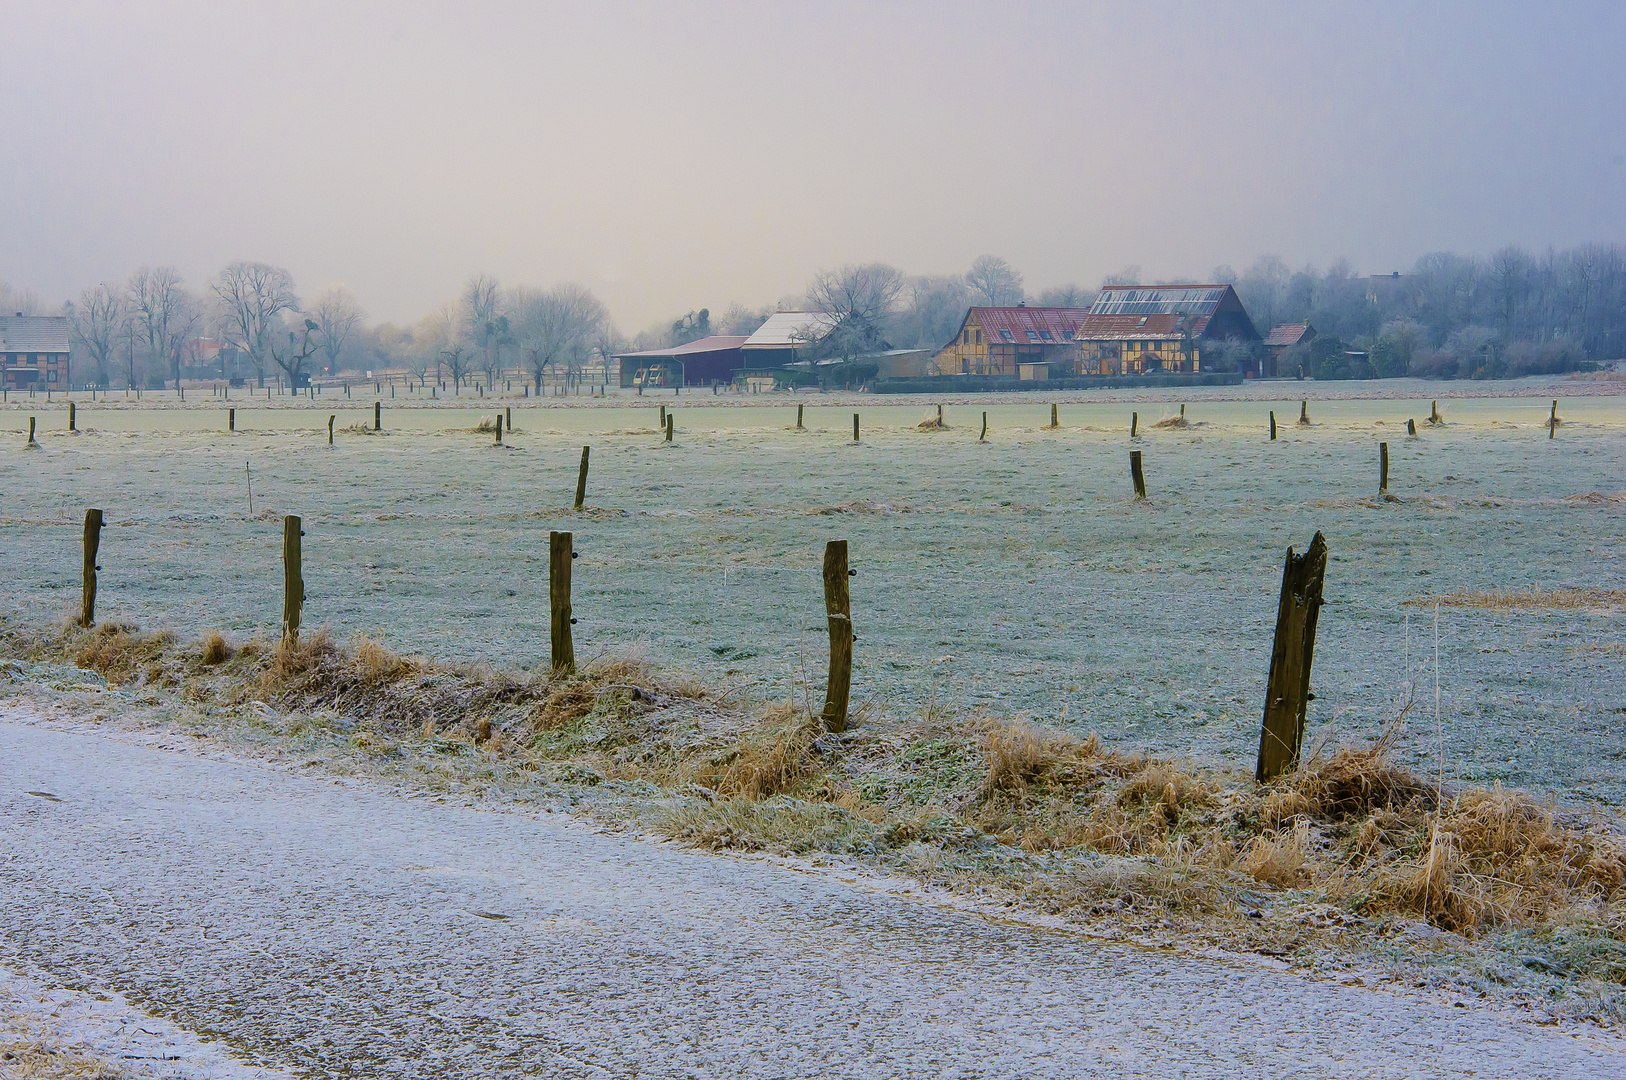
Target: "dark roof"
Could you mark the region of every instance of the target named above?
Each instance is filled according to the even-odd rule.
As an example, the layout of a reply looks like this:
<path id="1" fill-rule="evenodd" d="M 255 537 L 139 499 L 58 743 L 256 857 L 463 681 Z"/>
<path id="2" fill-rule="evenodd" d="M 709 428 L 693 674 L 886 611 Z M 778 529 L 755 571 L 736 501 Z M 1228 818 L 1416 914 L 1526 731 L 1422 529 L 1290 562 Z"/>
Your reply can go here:
<path id="1" fill-rule="evenodd" d="M 1265 346 L 1293 346 L 1315 336 L 1315 332 L 1308 322 L 1297 324 L 1280 324 L 1272 328 L 1264 342 Z"/>
<path id="2" fill-rule="evenodd" d="M 68 321 L 65 316 L 0 316 L 0 352 L 46 352 L 69 353 L 69 340 Z"/>
<path id="3" fill-rule="evenodd" d="M 1076 334 L 1077 340 L 1110 340 L 1156 338 L 1179 338 L 1188 332 L 1192 336 L 1238 337 L 1255 342 L 1260 338 L 1232 285 L 1199 284 L 1170 286 L 1103 286 Z"/>
<path id="4" fill-rule="evenodd" d="M 615 354 L 615 359 L 638 358 L 652 359 L 685 356 L 691 354 L 720 352 L 738 349 L 748 340 L 745 336 L 732 336 L 714 335 L 667 349 Z"/>
<path id="5" fill-rule="evenodd" d="M 1178 286 L 1103 286 L 1089 311 L 1090 316 L 1119 315 L 1181 314 L 1205 316 L 1214 314 L 1232 288 L 1228 285 L 1182 285 Z"/>

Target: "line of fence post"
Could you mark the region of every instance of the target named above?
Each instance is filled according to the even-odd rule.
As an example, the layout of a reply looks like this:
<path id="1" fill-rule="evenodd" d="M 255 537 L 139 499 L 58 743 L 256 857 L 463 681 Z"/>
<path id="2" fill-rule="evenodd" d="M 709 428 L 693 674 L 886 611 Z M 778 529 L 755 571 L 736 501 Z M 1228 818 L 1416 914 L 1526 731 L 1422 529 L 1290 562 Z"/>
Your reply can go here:
<path id="1" fill-rule="evenodd" d="M 1308 706 L 1310 677 L 1318 613 L 1321 605 L 1327 550 L 1323 536 L 1318 530 L 1305 554 L 1297 556 L 1291 546 L 1287 549 L 1263 713 L 1260 744 L 1256 766 L 1256 782 L 1264 783 L 1297 766 Z"/>
<path id="2" fill-rule="evenodd" d="M 1133 449 L 1130 453 L 1130 466 L 1133 483 L 1137 500 L 1146 498 L 1146 489 L 1142 465 L 1142 451 Z"/>
<path id="3" fill-rule="evenodd" d="M 1277 426 L 1273 409 L 1269 414 L 1269 437 L 1271 441 L 1276 441 L 1277 437 Z"/>
<path id="4" fill-rule="evenodd" d="M 1380 447 L 1380 476 L 1379 495 L 1387 494 L 1389 463 L 1389 454 L 1387 442 L 1381 442 Z"/>
<path id="5" fill-rule="evenodd" d="M 374 431 L 381 431 L 381 401 L 375 401 L 374 412 Z"/>

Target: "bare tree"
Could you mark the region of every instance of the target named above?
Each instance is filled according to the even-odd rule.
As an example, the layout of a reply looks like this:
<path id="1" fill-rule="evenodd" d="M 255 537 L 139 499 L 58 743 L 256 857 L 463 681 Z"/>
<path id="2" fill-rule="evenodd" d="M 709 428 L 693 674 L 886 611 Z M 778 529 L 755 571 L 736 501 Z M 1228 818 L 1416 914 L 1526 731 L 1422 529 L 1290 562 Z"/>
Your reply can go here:
<path id="1" fill-rule="evenodd" d="M 1142 267 L 1137 264 L 1130 264 L 1122 269 L 1103 278 L 1102 283 L 1103 287 L 1115 285 L 1141 285 L 1144 274 Z"/>
<path id="2" fill-rule="evenodd" d="M 993 255 L 983 255 L 974 260 L 966 276 L 967 285 L 989 306 L 1011 306 L 1023 300 L 1023 276 L 1004 259 Z"/>
<path id="3" fill-rule="evenodd" d="M 297 330 L 291 327 L 287 329 L 287 348 L 280 348 L 274 342 L 270 347 L 271 358 L 287 377 L 290 388 L 297 388 L 303 383 L 308 381 L 305 370 L 306 362 L 320 348 L 320 341 L 311 341 L 312 334 L 320 329 L 314 319 L 304 318 L 302 330 Z"/>
<path id="4" fill-rule="evenodd" d="M 146 347 L 150 359 L 156 364 L 168 368 L 178 389 L 180 385 L 181 366 L 187 344 L 201 322 L 201 307 L 184 289 L 178 272 L 172 267 L 143 267 L 134 272 L 128 285 L 127 296 L 138 337 Z"/>
<path id="5" fill-rule="evenodd" d="M 1069 283 L 1044 290 L 1040 295 L 1038 301 L 1039 305 L 1047 307 L 1076 308 L 1088 308 L 1093 302 L 1097 293 L 1088 291 L 1076 283 Z"/>
<path id="6" fill-rule="evenodd" d="M 608 313 L 596 296 L 582 286 L 566 283 L 545 291 L 530 289 L 514 289 L 510 296 L 511 323 L 522 361 L 532 377 L 538 394 L 542 390 L 546 376 L 551 372 L 557 376 L 559 365 L 565 365 L 567 378 L 576 379 L 601 327 L 608 322 Z"/>
<path id="7" fill-rule="evenodd" d="M 14 287 L 0 280 L 0 315 L 9 315 L 13 314 L 34 315 L 42 313 L 44 307 L 38 295 L 30 290 Z"/>
<path id="8" fill-rule="evenodd" d="M 921 276 L 910 278 L 904 291 L 902 306 L 894 320 L 897 335 L 891 339 L 898 347 L 940 348 L 955 335 L 972 300 L 971 290 L 960 277 Z"/>
<path id="9" fill-rule="evenodd" d="M 96 385 L 108 387 L 110 362 L 124 328 L 125 314 L 125 298 L 122 289 L 106 282 L 84 289 L 78 304 L 72 305 L 70 312 L 70 323 L 75 337 L 92 359 L 96 370 Z"/>
<path id="10" fill-rule="evenodd" d="M 807 295 L 815 309 L 828 317 L 828 330 L 822 334 L 816 350 L 827 355 L 838 355 L 846 359 L 887 347 L 885 337 L 906 279 L 900 271 L 886 264 L 847 265 L 833 271 L 820 271 L 810 284 Z"/>
<path id="11" fill-rule="evenodd" d="M 496 279 L 487 274 L 475 274 L 466 284 L 460 300 L 459 311 L 463 340 L 479 353 L 480 366 L 493 383 L 501 365 L 500 353 L 502 340 L 506 335 L 506 323 L 499 323 L 503 294 Z"/>
<path id="12" fill-rule="evenodd" d="M 320 293 L 312 300 L 310 315 L 316 324 L 321 349 L 326 358 L 328 372 L 334 372 L 347 342 L 365 319 L 365 313 L 353 293 L 343 286 L 331 286 Z"/>
<path id="13" fill-rule="evenodd" d="M 223 338 L 248 356 L 254 365 L 259 385 L 263 387 L 274 338 L 282 328 L 281 317 L 285 312 L 297 310 L 299 305 L 291 274 L 287 270 L 264 263 L 239 261 L 226 266 L 209 285 L 220 306 L 219 321 Z"/>

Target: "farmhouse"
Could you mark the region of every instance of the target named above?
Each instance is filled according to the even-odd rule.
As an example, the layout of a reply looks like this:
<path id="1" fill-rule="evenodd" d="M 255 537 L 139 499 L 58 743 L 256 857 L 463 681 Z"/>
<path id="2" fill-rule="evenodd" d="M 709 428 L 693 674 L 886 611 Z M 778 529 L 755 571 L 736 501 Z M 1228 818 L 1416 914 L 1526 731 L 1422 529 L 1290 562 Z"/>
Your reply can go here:
<path id="1" fill-rule="evenodd" d="M 1223 339 L 1258 342 L 1261 338 L 1231 285 L 1193 285 L 1189 286 L 1104 286 L 1074 335 L 1080 349 L 1080 373 L 1095 375 L 1145 374 L 1155 371 L 1198 372 L 1204 344 Z"/>
<path id="2" fill-rule="evenodd" d="M 1263 343 L 1266 354 L 1261 366 L 1260 377 L 1276 377 L 1284 374 L 1281 369 L 1281 357 L 1286 350 L 1299 345 L 1307 345 L 1317 338 L 1317 331 L 1307 322 L 1293 324 L 1280 324 L 1272 328 Z"/>
<path id="3" fill-rule="evenodd" d="M 68 321 L 65 316 L 26 316 L 19 312 L 13 316 L 0 316 L 0 360 L 3 364 L 5 388 L 9 390 L 68 389 L 71 371 Z"/>
<path id="4" fill-rule="evenodd" d="M 969 308 L 954 339 L 939 351 L 931 363 L 935 375 L 987 375 L 1029 378 L 1047 378 L 1053 372 L 1058 376 L 1072 374 L 1079 357 L 1079 347 L 1073 338 L 1088 310 L 1079 308 L 1010 306 Z"/>
<path id="5" fill-rule="evenodd" d="M 713 382 L 724 383 L 731 381 L 742 366 L 742 345 L 748 340 L 742 336 L 709 336 L 671 348 L 613 355 L 619 366 L 621 387 L 648 386 L 706 385 Z"/>

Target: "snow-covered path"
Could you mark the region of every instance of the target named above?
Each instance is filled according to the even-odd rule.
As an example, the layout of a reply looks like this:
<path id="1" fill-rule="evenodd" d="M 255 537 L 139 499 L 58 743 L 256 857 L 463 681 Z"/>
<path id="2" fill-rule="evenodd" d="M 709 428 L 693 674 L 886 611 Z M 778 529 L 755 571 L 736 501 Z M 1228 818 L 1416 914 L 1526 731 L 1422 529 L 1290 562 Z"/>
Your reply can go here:
<path id="1" fill-rule="evenodd" d="M 1004 922 L 785 867 L 600 834 L 578 823 L 436 803 L 24 720 L 0 717 L 0 962 L 48 982 L 105 986 L 263 1063 L 308 1076 L 975 1077 L 1023 1076 L 1626 1077 L 1626 1058 L 1614 1044 L 1543 1029 L 1498 1012 L 1428 1003 L 1360 987 L 1329 985 L 1242 964 L 1102 943 L 1066 932 Z"/>

